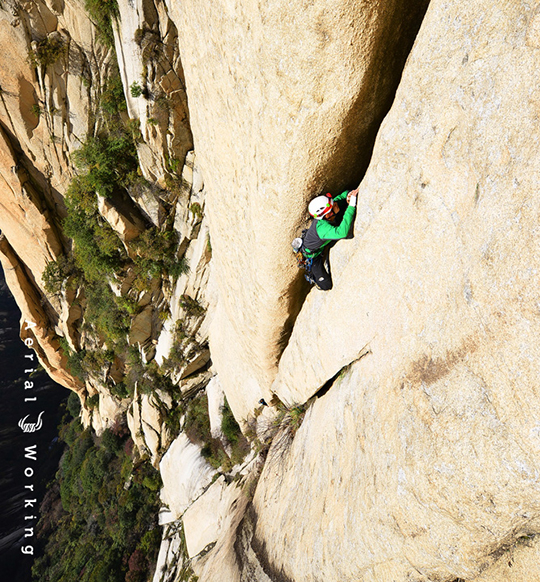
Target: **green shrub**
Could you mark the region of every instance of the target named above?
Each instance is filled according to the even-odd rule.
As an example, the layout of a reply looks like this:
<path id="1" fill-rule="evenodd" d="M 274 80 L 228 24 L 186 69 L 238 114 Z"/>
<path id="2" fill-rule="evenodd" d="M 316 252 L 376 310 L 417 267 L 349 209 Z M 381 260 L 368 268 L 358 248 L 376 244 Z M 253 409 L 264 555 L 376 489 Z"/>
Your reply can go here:
<path id="1" fill-rule="evenodd" d="M 29 50 L 29 62 L 33 67 L 41 66 L 45 67 L 53 64 L 66 52 L 67 47 L 64 41 L 58 37 L 47 37 L 37 42 L 35 48 Z"/>
<path id="2" fill-rule="evenodd" d="M 95 137 L 89 137 L 81 147 L 71 155 L 77 167 L 87 171 L 87 188 L 96 191 L 103 196 L 107 196 L 120 186 L 124 186 L 128 175 L 138 167 L 136 149 L 131 134 L 120 132 L 115 135 L 102 134 Z"/>
<path id="3" fill-rule="evenodd" d="M 133 82 L 130 87 L 130 93 L 133 98 L 137 98 L 143 95 L 143 89 L 138 82 Z"/>
<path id="4" fill-rule="evenodd" d="M 190 272 L 189 264 L 186 257 L 182 256 L 181 258 L 177 259 L 171 261 L 166 265 L 168 274 L 175 280 L 181 276 Z"/>
<path id="5" fill-rule="evenodd" d="M 126 126 L 130 133 L 134 143 L 143 143 L 144 141 L 140 127 L 140 121 L 137 117 L 132 119 L 130 119 L 126 122 Z M 131 177 L 135 174 L 132 172 L 129 176 L 131 180 Z"/>
<path id="6" fill-rule="evenodd" d="M 138 281 L 133 286 L 144 288 L 154 278 L 169 275 L 176 279 L 181 275 L 189 272 L 189 266 L 185 257 L 177 258 L 178 236 L 176 232 L 171 230 L 162 231 L 155 227 L 146 230 L 136 239 L 132 243 L 132 247 L 136 250 L 135 267 Z"/>
<path id="7" fill-rule="evenodd" d="M 128 385 L 123 381 L 118 383 L 114 383 L 109 386 L 109 390 L 112 395 L 122 399 L 128 398 L 133 396 L 133 391 L 130 391 Z"/>
<path id="8" fill-rule="evenodd" d="M 134 42 L 138 45 L 140 46 L 141 43 L 145 33 L 144 29 L 140 28 L 138 28 L 135 30 L 134 37 Z"/>
<path id="9" fill-rule="evenodd" d="M 170 432 L 172 436 L 177 436 L 180 432 L 180 420 L 184 413 L 184 408 L 182 404 L 176 403 L 173 407 L 167 414 L 165 418 L 165 425 Z"/>
<path id="10" fill-rule="evenodd" d="M 208 443 L 212 438 L 210 428 L 210 423 L 208 409 L 208 400 L 205 393 L 194 398 L 188 405 L 184 429 L 186 434 L 191 441 L 200 444 Z"/>
<path id="11" fill-rule="evenodd" d="M 64 222 L 64 233 L 74 240 L 74 258 L 76 266 L 83 272 L 84 278 L 87 282 L 101 284 L 119 269 L 122 265 L 125 252 L 117 235 L 107 224 L 95 217 L 89 217 L 79 210 L 70 211 Z"/>
<path id="12" fill-rule="evenodd" d="M 67 409 L 68 411 L 74 419 L 78 418 L 80 413 L 81 408 L 81 404 L 80 399 L 77 393 L 71 392 L 67 400 Z"/>
<path id="13" fill-rule="evenodd" d="M 47 292 L 53 294 L 58 294 L 61 292 L 62 286 L 65 280 L 74 273 L 75 267 L 72 260 L 64 255 L 61 255 L 57 260 L 48 262 L 44 270 L 42 277 L 42 281 Z"/>
<path id="14" fill-rule="evenodd" d="M 183 294 L 180 298 L 179 303 L 182 308 L 186 314 L 192 316 L 205 314 L 205 310 L 196 299 L 193 298 L 186 294 Z"/>
<path id="15" fill-rule="evenodd" d="M 35 116 L 39 118 L 40 117 L 42 113 L 42 109 L 39 104 L 36 104 L 36 103 L 31 106 L 30 110 Z"/>
<path id="16" fill-rule="evenodd" d="M 162 93 L 156 97 L 154 101 L 155 106 L 159 109 L 166 112 L 169 112 L 171 108 L 171 100 L 166 94 Z"/>
<path id="17" fill-rule="evenodd" d="M 186 417 L 184 427 L 185 434 L 193 442 L 202 446 L 201 454 L 213 467 L 217 469 L 221 467 L 222 471 L 229 471 L 232 467 L 234 462 L 227 454 L 220 440 L 212 437 L 210 427 L 210 423 L 208 411 L 208 401 L 205 393 L 194 398 L 187 406 Z"/>
<path id="18" fill-rule="evenodd" d="M 100 105 L 103 110 L 109 114 L 115 115 L 122 111 L 126 111 L 127 107 L 124 94 L 122 81 L 119 73 L 117 69 L 115 69 L 111 76 L 106 80 L 103 91 L 100 97 Z"/>
<path id="19" fill-rule="evenodd" d="M 174 333 L 172 344 L 169 354 L 163 367 L 167 371 L 173 370 L 181 367 L 186 363 L 189 353 L 198 345 L 193 337 L 187 333 L 182 321 L 178 320 L 176 323 Z"/>
<path id="20" fill-rule="evenodd" d="M 115 137 L 105 136 L 91 137 L 73 154 L 73 158 L 78 167 L 87 172 L 72 181 L 66 195 L 67 216 L 63 223 L 64 233 L 75 241 L 74 256 L 76 265 L 81 269 L 86 280 L 92 282 L 103 282 L 107 277 L 120 269 L 126 257 L 125 249 L 117 234 L 98 213 L 96 192 L 105 196 L 122 187 L 128 175 L 137 165 L 135 149 L 130 136 L 125 133 Z"/>
<path id="21" fill-rule="evenodd" d="M 201 205 L 197 202 L 193 202 L 195 203 L 191 204 L 190 209 L 191 213 L 199 219 L 202 219 L 203 215 L 202 209 Z"/>
<path id="22" fill-rule="evenodd" d="M 171 172 L 175 174 L 179 174 L 181 172 L 182 168 L 181 163 L 180 165 L 180 160 L 174 157 L 168 157 L 167 155 L 166 159 L 166 163 L 167 169 Z"/>
<path id="23" fill-rule="evenodd" d="M 91 409 L 99 406 L 99 394 L 95 394 L 92 396 L 87 398 L 86 401 L 86 406 Z"/>
<path id="24" fill-rule="evenodd" d="M 130 315 L 135 315 L 141 311 L 141 307 L 138 302 L 128 297 L 124 296 L 115 296 L 114 298 L 117 304 L 120 309 L 126 312 Z"/>
<path id="25" fill-rule="evenodd" d="M 122 445 L 122 441 L 120 437 L 115 434 L 108 428 L 101 434 L 101 444 L 106 450 L 112 454 L 117 454 L 121 449 Z"/>
<path id="26" fill-rule="evenodd" d="M 99 439 L 88 430 L 83 431 L 79 421 L 75 420 L 61 428 L 60 433 L 67 445 L 57 476 L 59 486 L 49 489 L 49 501 L 56 509 L 52 512 L 41 511 L 42 518 L 38 527 L 39 541 L 44 548 L 42 556 L 35 561 L 32 572 L 34 582 L 112 582 L 128 580 L 129 572 L 144 573 L 142 580 L 147 580 L 156 558 L 161 539 L 161 531 L 157 524 L 159 477 L 155 469 L 147 463 L 139 463 L 135 468 L 126 451 L 131 451 L 132 441 L 122 432 L 106 429 Z"/>
<path id="27" fill-rule="evenodd" d="M 117 20 L 119 16 L 118 6 L 116 0 L 85 0 L 85 8 L 90 17 L 93 21 L 98 31 L 98 37 L 105 45 L 110 47 L 114 46 L 113 21 Z"/>
<path id="28" fill-rule="evenodd" d="M 68 371 L 73 375 L 83 381 L 86 379 L 86 372 L 84 366 L 85 350 L 81 350 L 77 352 L 68 352 L 67 367 Z"/>
<path id="29" fill-rule="evenodd" d="M 232 445 L 238 442 L 240 436 L 242 435 L 240 427 L 237 422 L 230 408 L 226 399 L 221 410 L 222 414 L 222 418 L 221 427 L 223 433 L 227 439 Z"/>
<path id="30" fill-rule="evenodd" d="M 125 380 L 126 386 L 129 392 L 133 393 L 136 385 L 140 394 L 152 394 L 156 389 L 171 394 L 175 393 L 175 388 L 170 378 L 164 374 L 154 361 L 145 366 L 140 361 L 130 363 L 128 371 Z"/>
<path id="31" fill-rule="evenodd" d="M 153 474 L 145 476 L 142 482 L 143 486 L 152 491 L 158 491 L 162 487 L 162 483 L 161 478 L 159 472 L 155 471 Z"/>
<path id="32" fill-rule="evenodd" d="M 116 344 L 123 345 L 126 341 L 126 336 L 129 330 L 130 322 L 130 316 L 119 308 L 115 300 L 115 297 L 110 288 L 106 283 L 100 283 L 96 282 L 86 287 L 87 304 L 85 314 L 85 322 L 89 325 L 102 336 L 108 339 L 111 344 Z"/>
<path id="33" fill-rule="evenodd" d="M 244 435 L 231 410 L 226 399 L 221 411 L 222 415 L 221 429 L 225 437 L 231 445 L 231 454 L 230 461 L 233 466 L 237 464 L 242 463 L 246 456 L 250 450 L 250 444 Z"/>

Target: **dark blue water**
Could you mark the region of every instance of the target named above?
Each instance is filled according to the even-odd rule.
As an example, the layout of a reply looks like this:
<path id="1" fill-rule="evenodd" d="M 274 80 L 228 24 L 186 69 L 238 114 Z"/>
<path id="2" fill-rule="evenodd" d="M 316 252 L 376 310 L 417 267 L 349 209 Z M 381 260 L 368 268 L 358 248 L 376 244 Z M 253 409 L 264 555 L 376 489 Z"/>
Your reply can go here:
<path id="1" fill-rule="evenodd" d="M 26 372 L 36 365 L 29 359 L 33 352 L 19 338 L 20 312 L 4 281 L 4 275 L 0 266 L 0 478 L 0 578 L 12 582 L 27 582 L 31 581 L 30 570 L 35 557 L 39 551 L 35 528 L 39 515 L 39 504 L 43 498 L 47 483 L 54 477 L 62 451 L 62 446 L 57 441 L 58 432 L 57 428 L 63 413 L 63 405 L 69 394 L 68 390 L 51 381 L 43 371 L 32 374 Z M 19 421 L 28 415 L 27 422 L 35 422 L 42 411 L 43 427 L 33 433 L 24 433 L 18 425 Z M 33 382 L 33 388 L 25 390 L 25 381 Z M 31 546 L 34 554 L 23 554 L 22 547 L 28 551 Z M 35 396 L 36 401 L 24 401 Z M 33 453 L 26 458 L 27 451 Z"/>

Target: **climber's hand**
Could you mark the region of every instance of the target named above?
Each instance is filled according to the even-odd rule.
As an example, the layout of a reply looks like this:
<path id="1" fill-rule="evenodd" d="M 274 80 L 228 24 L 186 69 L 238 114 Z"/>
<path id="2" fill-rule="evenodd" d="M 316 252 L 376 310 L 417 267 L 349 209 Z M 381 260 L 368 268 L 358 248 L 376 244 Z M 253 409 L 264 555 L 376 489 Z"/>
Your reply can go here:
<path id="1" fill-rule="evenodd" d="M 358 192 L 358 187 L 357 189 L 350 191 L 347 196 L 347 202 L 350 206 L 355 207 L 356 205 L 357 196 Z"/>

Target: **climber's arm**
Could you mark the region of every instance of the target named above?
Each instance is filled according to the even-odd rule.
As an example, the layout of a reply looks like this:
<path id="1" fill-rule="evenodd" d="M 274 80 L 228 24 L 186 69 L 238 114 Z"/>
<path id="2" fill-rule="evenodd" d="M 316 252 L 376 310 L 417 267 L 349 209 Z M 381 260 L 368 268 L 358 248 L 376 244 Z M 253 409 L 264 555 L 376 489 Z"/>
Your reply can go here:
<path id="1" fill-rule="evenodd" d="M 337 202 L 338 201 L 345 199 L 348 195 L 349 194 L 349 190 L 347 190 L 342 193 L 334 197 L 333 196 L 333 200 Z"/>
<path id="2" fill-rule="evenodd" d="M 342 221 L 338 226 L 334 226 L 329 222 L 323 219 L 318 221 L 316 225 L 317 234 L 322 239 L 338 240 L 347 237 L 354 218 L 355 211 L 355 207 L 350 203 L 345 212 Z"/>

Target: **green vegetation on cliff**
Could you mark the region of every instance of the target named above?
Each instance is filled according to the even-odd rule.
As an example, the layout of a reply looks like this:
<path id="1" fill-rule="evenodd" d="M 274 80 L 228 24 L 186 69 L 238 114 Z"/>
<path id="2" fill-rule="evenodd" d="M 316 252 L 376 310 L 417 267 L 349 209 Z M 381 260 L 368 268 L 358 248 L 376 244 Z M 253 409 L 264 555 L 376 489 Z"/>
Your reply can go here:
<path id="1" fill-rule="evenodd" d="M 118 5 L 116 0 L 85 0 L 85 8 L 90 17 L 93 21 L 97 29 L 100 40 L 107 46 L 113 46 L 114 42 L 113 29 L 113 23 L 118 19 L 119 15 Z"/>
<path id="2" fill-rule="evenodd" d="M 62 458 L 56 480 L 44 499 L 41 511 L 42 517 L 39 526 L 39 536 L 42 541 L 46 538 L 43 555 L 36 560 L 32 571 L 35 582 L 141 582 L 146 581 L 154 566 L 161 539 L 161 532 L 156 520 L 159 507 L 158 492 L 161 482 L 158 472 L 147 462 L 133 461 L 132 455 L 133 443 L 125 426 L 120 424 L 102 434 L 99 438 L 88 429 L 84 430 L 77 418 L 61 427 L 61 437 L 66 444 L 66 450 Z M 77 409 L 73 394 L 68 405 L 73 415 L 77 413 Z"/>
<path id="3" fill-rule="evenodd" d="M 33 67 L 41 66 L 46 67 L 55 63 L 61 56 L 65 54 L 67 48 L 63 40 L 58 37 L 46 37 L 38 42 L 37 41 L 34 48 L 29 51 L 28 60 Z"/>
<path id="4" fill-rule="evenodd" d="M 72 351 L 65 341 L 62 344 L 71 372 L 85 382 L 90 376 L 103 382 L 103 371 L 115 366 L 115 382 L 107 378 L 105 382 L 117 397 L 126 397 L 133 393 L 133 386 L 142 376 L 131 382 L 118 382 L 119 375 L 129 373 L 128 336 L 133 318 L 142 310 L 137 301 L 141 293 L 147 291 L 155 293 L 169 277 L 176 278 L 189 270 L 185 257 L 178 257 L 178 236 L 169 219 L 160 228 L 147 224 L 138 237 L 124 243 L 99 210 L 98 196 L 124 204 L 134 213 L 138 212 L 128 194 L 131 188 L 146 182 L 140 175 L 136 145 L 139 135 L 136 124 L 126 119 L 124 95 L 118 69 L 114 66 L 105 82 L 98 108 L 95 113 L 95 133 L 89 136 L 71 156 L 79 174 L 71 182 L 65 197 L 67 215 L 61 225 L 64 235 L 72 241 L 67 254 L 48 264 L 42 277 L 47 292 L 59 294 L 66 285 L 83 291 L 76 300 L 82 308 L 83 316 L 78 325 L 91 340 L 92 349 L 83 344 L 77 352 Z M 113 291 L 113 286 L 119 289 L 128 278 L 130 283 L 125 286 L 121 296 Z M 162 322 L 156 311 L 156 326 Z M 138 219 L 144 226 L 142 214 Z M 101 351 L 106 357 L 98 356 Z"/>
<path id="5" fill-rule="evenodd" d="M 211 433 L 208 409 L 208 399 L 205 393 L 201 393 L 188 402 L 184 429 L 186 434 L 191 441 L 202 446 L 201 455 L 216 469 L 220 469 L 223 473 L 231 470 L 233 466 L 243 461 L 250 448 L 248 441 L 242 434 L 239 426 L 234 417 L 226 400 L 222 409 L 222 418 L 221 429 L 228 443 L 227 451 L 221 439 L 214 438 Z"/>

